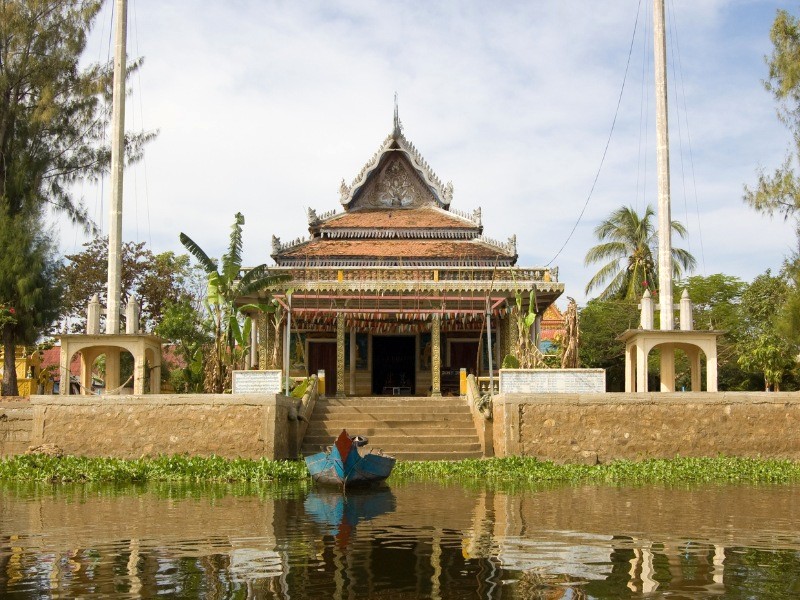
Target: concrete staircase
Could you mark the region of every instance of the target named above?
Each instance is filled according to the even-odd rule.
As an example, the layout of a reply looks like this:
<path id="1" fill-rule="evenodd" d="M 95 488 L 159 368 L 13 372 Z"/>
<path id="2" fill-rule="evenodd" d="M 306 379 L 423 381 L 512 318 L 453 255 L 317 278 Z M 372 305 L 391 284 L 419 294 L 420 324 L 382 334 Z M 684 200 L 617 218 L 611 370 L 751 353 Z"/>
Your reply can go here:
<path id="1" fill-rule="evenodd" d="M 370 440 L 365 449 L 380 449 L 400 460 L 457 460 L 482 457 L 480 444 L 469 408 L 463 398 L 457 397 L 440 398 L 382 396 L 378 397 L 321 398 L 317 401 L 300 450 L 304 456 L 326 450 L 344 428 L 351 435 L 362 435 Z"/>

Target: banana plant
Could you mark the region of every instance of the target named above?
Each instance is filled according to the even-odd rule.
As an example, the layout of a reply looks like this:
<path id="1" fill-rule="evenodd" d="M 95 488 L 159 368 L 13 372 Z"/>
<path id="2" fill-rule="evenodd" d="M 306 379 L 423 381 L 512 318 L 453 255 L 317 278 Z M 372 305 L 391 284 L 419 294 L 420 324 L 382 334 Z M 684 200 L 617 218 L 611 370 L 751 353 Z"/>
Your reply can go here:
<path id="1" fill-rule="evenodd" d="M 272 274 L 265 263 L 242 272 L 242 230 L 245 220 L 241 213 L 236 213 L 231 230 L 228 248 L 220 260 L 210 258 L 204 250 L 186 234 L 180 232 L 180 241 L 206 272 L 208 281 L 205 305 L 213 322 L 214 334 L 214 347 L 209 360 L 214 363 L 205 367 L 206 379 L 204 387 L 206 392 L 220 393 L 229 387 L 232 369 L 240 363 L 248 344 L 252 324 L 246 316 L 240 323 L 240 310 L 235 305 L 241 298 L 256 292 L 264 292 L 270 287 L 288 280 L 289 276 Z"/>

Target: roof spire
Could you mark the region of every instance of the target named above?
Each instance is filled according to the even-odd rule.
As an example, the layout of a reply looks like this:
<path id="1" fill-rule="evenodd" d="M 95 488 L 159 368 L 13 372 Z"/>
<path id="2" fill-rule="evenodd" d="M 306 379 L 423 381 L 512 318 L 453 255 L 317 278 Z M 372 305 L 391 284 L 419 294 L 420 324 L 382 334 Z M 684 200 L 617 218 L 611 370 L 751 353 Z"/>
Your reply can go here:
<path id="1" fill-rule="evenodd" d="M 402 133 L 402 125 L 399 118 L 398 95 L 395 90 L 394 99 L 394 114 L 393 133 L 393 137 L 399 137 Z"/>

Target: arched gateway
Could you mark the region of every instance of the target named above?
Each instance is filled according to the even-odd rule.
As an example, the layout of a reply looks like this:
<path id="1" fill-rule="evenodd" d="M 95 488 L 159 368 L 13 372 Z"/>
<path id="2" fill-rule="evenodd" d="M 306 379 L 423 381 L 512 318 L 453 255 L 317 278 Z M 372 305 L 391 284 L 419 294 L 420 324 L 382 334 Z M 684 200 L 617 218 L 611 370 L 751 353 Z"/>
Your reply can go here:
<path id="1" fill-rule="evenodd" d="M 329 395 L 418 394 L 440 395 L 451 390 L 460 367 L 473 372 L 485 370 L 489 362 L 485 332 L 487 311 L 492 331 L 492 361 L 495 368 L 514 345 L 518 329 L 512 316 L 518 292 L 525 311 L 532 297 L 539 316 L 565 290 L 557 280 L 557 269 L 517 267 L 516 236 L 503 243 L 484 237 L 480 208 L 470 213 L 451 210 L 452 184 L 443 184 L 404 134 L 396 114 L 392 132 L 350 185 L 340 184 L 342 210 L 321 214 L 308 209 L 309 238 L 285 243 L 274 237 L 272 253 L 277 272 L 289 274 L 291 280 L 270 291 L 291 319 L 290 363 L 294 376 L 326 371 L 326 390 Z M 280 346 L 287 318 L 276 324 L 275 315 L 262 318 L 255 334 L 260 368 L 281 368 L 284 362 Z M 259 301 L 257 297 L 242 298 L 242 304 Z"/>

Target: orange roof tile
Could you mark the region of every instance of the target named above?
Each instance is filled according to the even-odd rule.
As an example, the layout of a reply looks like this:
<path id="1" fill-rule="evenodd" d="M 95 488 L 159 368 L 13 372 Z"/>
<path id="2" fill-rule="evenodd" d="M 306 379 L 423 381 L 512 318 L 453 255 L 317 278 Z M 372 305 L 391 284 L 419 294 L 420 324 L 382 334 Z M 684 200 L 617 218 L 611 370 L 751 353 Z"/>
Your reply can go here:
<path id="1" fill-rule="evenodd" d="M 497 256 L 509 256 L 504 251 L 481 242 L 469 240 L 421 240 L 417 239 L 401 240 L 357 240 L 341 239 L 331 240 L 315 238 L 316 239 L 283 252 L 280 256 L 286 258 L 318 257 L 333 258 L 351 258 L 362 257 L 379 259 L 400 257 L 411 260 L 416 258 L 437 259 L 493 259 Z"/>
<path id="2" fill-rule="evenodd" d="M 366 209 L 349 212 L 334 217 L 330 220 L 321 224 L 321 228 L 396 228 L 400 229 L 417 228 L 451 228 L 478 229 L 477 225 L 465 219 L 438 208 L 429 207 L 410 209 Z"/>

